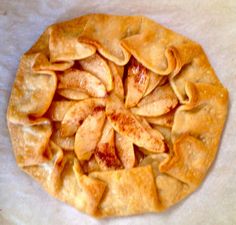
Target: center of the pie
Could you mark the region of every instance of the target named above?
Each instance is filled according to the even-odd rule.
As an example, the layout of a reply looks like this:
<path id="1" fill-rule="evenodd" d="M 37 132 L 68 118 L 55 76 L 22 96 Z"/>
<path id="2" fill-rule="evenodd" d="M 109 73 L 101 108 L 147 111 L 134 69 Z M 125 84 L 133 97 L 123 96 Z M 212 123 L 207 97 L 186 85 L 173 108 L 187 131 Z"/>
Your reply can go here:
<path id="1" fill-rule="evenodd" d="M 58 78 L 58 83 L 55 97 L 47 114 L 54 125 L 51 139 L 65 151 L 74 151 L 85 173 L 101 170 L 113 170 L 125 168 L 130 168 L 138 166 L 145 157 L 151 154 L 158 154 L 167 151 L 171 145 L 170 134 L 174 116 L 175 110 L 178 105 L 178 100 L 173 91 L 168 81 L 168 76 L 159 75 L 147 69 L 132 56 L 129 62 L 124 66 L 119 66 L 96 53 L 89 57 L 75 62 L 73 66 L 57 74 Z"/>

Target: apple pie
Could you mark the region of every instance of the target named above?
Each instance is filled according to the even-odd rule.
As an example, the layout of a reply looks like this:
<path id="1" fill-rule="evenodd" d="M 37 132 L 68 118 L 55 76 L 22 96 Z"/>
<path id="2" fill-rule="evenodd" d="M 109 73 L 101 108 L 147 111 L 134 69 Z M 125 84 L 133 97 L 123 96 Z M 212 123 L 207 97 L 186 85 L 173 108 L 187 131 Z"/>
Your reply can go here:
<path id="1" fill-rule="evenodd" d="M 215 157 L 227 114 L 228 93 L 217 77 L 200 45 L 170 30 L 143 16 L 120 16 L 97 14 L 90 14 L 68 21 L 55 24 L 48 27 L 33 46 L 22 56 L 10 97 L 7 115 L 8 125 L 16 161 L 20 168 L 39 182 L 49 194 L 81 211 L 96 217 L 123 216 L 152 212 L 162 212 L 192 193 L 202 182 Z"/>

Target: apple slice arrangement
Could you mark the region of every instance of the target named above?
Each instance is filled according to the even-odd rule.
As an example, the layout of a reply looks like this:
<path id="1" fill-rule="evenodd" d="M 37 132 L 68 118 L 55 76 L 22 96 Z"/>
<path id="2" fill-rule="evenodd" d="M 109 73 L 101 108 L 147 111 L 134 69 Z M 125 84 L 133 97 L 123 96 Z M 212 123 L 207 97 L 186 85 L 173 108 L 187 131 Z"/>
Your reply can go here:
<path id="1" fill-rule="evenodd" d="M 111 170 L 125 168 L 131 168 L 139 164 L 141 159 L 148 154 L 168 151 L 168 146 L 171 144 L 170 139 L 170 130 L 173 123 L 174 113 L 175 109 L 178 105 L 178 100 L 171 87 L 168 82 L 168 78 L 157 74 L 147 69 L 133 57 L 125 67 L 118 66 L 110 61 L 109 62 L 97 53 L 83 60 L 76 61 L 72 67 L 62 72 L 58 72 L 58 79 L 57 92 L 47 113 L 48 117 L 54 123 L 52 136 L 52 140 L 64 150 L 74 151 L 82 166 L 88 173 L 94 170 Z"/>

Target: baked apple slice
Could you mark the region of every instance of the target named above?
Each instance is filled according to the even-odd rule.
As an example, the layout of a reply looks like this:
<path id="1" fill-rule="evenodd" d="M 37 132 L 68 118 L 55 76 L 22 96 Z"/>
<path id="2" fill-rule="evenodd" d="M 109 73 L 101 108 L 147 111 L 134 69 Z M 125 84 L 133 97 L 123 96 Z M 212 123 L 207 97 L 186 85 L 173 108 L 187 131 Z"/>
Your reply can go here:
<path id="1" fill-rule="evenodd" d="M 87 117 L 82 124 L 78 129 L 75 136 L 75 151 L 76 155 L 79 160 L 87 160 L 90 158 L 94 151 L 101 136 L 105 119 L 105 114 L 104 110 L 96 112 L 95 112 Z"/>
<path id="2" fill-rule="evenodd" d="M 116 132 L 115 139 L 117 153 L 119 157 L 122 162 L 122 163 L 126 169 L 134 167 L 135 163 L 135 156 L 134 147 L 132 142 L 131 139 L 125 136 L 123 136 Z"/>
<path id="3" fill-rule="evenodd" d="M 144 95 L 149 83 L 149 76 L 146 68 L 141 65 L 135 58 L 131 58 L 131 60 L 128 69 L 128 74 L 125 82 L 126 82 L 127 93 L 126 94 L 125 104 L 126 108 L 130 108 L 136 106 L 137 104 L 141 99 Z"/>
<path id="4" fill-rule="evenodd" d="M 136 117 L 145 129 L 151 134 L 155 137 L 159 139 L 165 140 L 164 139 L 163 135 L 159 132 L 158 131 L 158 130 L 153 129 L 146 119 L 142 117 L 136 116 Z"/>
<path id="5" fill-rule="evenodd" d="M 112 170 L 117 169 L 122 167 L 122 165 L 116 154 L 115 143 L 115 134 L 114 130 L 109 121 L 106 121 L 105 125 L 104 126 L 102 135 L 100 140 L 97 145 L 95 152 L 95 158 L 101 170 Z"/>
<path id="6" fill-rule="evenodd" d="M 80 125 L 86 117 L 87 117 L 94 112 L 92 111 L 98 111 L 105 108 L 105 99 L 99 98 L 90 98 L 78 102 L 73 105 L 66 113 L 62 121 L 61 128 L 61 135 L 65 137 L 68 136 L 72 136 L 77 130 Z"/>
<path id="7" fill-rule="evenodd" d="M 152 92 L 157 86 L 160 86 L 169 78 L 166 76 L 159 75 L 149 70 L 148 72 L 149 80 L 148 86 L 145 92 L 144 96 L 146 96 Z"/>
<path id="8" fill-rule="evenodd" d="M 51 136 L 51 140 L 58 145 L 58 146 L 67 151 L 74 150 L 74 146 L 75 138 L 74 136 L 64 137 L 62 137 L 59 129 L 53 131 Z"/>
<path id="9" fill-rule="evenodd" d="M 70 69 L 59 75 L 58 78 L 59 78 L 58 89 L 73 88 L 78 88 L 82 89 L 90 95 L 90 96 L 95 97 L 105 97 L 106 93 L 106 89 L 102 82 L 96 77 L 91 74 L 87 72 L 75 69 Z"/>
<path id="10" fill-rule="evenodd" d="M 109 60 L 108 64 L 110 68 L 111 72 L 113 76 L 114 82 L 114 87 L 113 91 L 119 98 L 124 99 L 124 89 L 122 79 L 123 73 L 121 68 L 114 63 L 110 61 Z"/>
<path id="11" fill-rule="evenodd" d="M 115 130 L 116 131 L 122 135 L 127 137 L 131 139 L 133 143 L 137 145 L 138 146 L 148 149 L 153 152 L 161 152 L 165 151 L 165 147 L 164 143 L 161 138 L 158 138 L 149 133 L 136 117 L 127 109 L 126 109 L 124 105 L 118 97 L 114 95 L 112 95 L 107 98 L 106 107 L 106 114 L 108 119 Z"/>
<path id="12" fill-rule="evenodd" d="M 106 89 L 108 92 L 112 90 L 114 86 L 112 75 L 109 67 L 105 59 L 102 58 L 99 54 L 95 53 L 95 54 L 89 57 L 79 61 L 80 65 L 81 65 L 82 69 L 92 74 L 102 81 L 103 84 L 105 85 Z"/>
<path id="13" fill-rule="evenodd" d="M 59 89 L 58 88 L 57 93 L 65 98 L 69 99 L 70 100 L 81 100 L 89 98 L 89 96 L 83 89 L 77 88 L 68 88 L 64 89 Z"/>
<path id="14" fill-rule="evenodd" d="M 150 123 L 156 125 L 158 125 L 166 127 L 172 127 L 174 121 L 174 117 L 175 113 L 176 110 L 171 110 L 171 111 L 167 113 L 160 116 L 154 117 L 146 117 L 146 120 Z"/>
<path id="15" fill-rule="evenodd" d="M 178 103 L 178 100 L 172 89 L 169 84 L 159 87 L 157 87 L 154 91 L 145 97 L 138 103 L 138 107 L 132 108 L 132 112 L 136 114 L 141 116 L 152 117 L 159 116 L 168 112 L 176 107 Z"/>
<path id="16" fill-rule="evenodd" d="M 47 112 L 47 116 L 53 121 L 62 121 L 66 113 L 75 103 L 76 102 L 70 101 L 52 101 L 52 102 L 48 111 Z"/>

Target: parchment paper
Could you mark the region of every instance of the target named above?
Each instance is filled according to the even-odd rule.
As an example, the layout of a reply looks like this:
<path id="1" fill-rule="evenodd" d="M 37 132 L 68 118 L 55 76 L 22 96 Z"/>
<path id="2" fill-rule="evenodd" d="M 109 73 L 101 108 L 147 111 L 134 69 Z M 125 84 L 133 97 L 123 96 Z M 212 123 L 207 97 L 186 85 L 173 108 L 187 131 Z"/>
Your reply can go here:
<path id="1" fill-rule="evenodd" d="M 0 225 L 60 225 L 103 224 L 107 225 L 120 224 L 191 225 L 236 225 L 236 95 L 236 1 L 219 0 L 215 1 L 191 1 L 187 0 L 177 1 L 132 0 L 128 1 L 114 0 L 99 0 L 88 1 L 76 0 L 0 0 Z M 5 115 L 11 88 L 14 80 L 19 58 L 36 40 L 48 24 L 79 16 L 84 13 L 99 12 L 117 14 L 141 14 L 149 16 L 162 24 L 195 40 L 201 44 L 209 57 L 211 63 L 220 79 L 230 92 L 230 104 L 229 115 L 217 158 L 202 186 L 191 196 L 163 214 L 152 214 L 122 218 L 114 218 L 97 221 L 56 200 L 43 191 L 40 186 L 17 167 L 12 151 L 7 129 Z"/>

